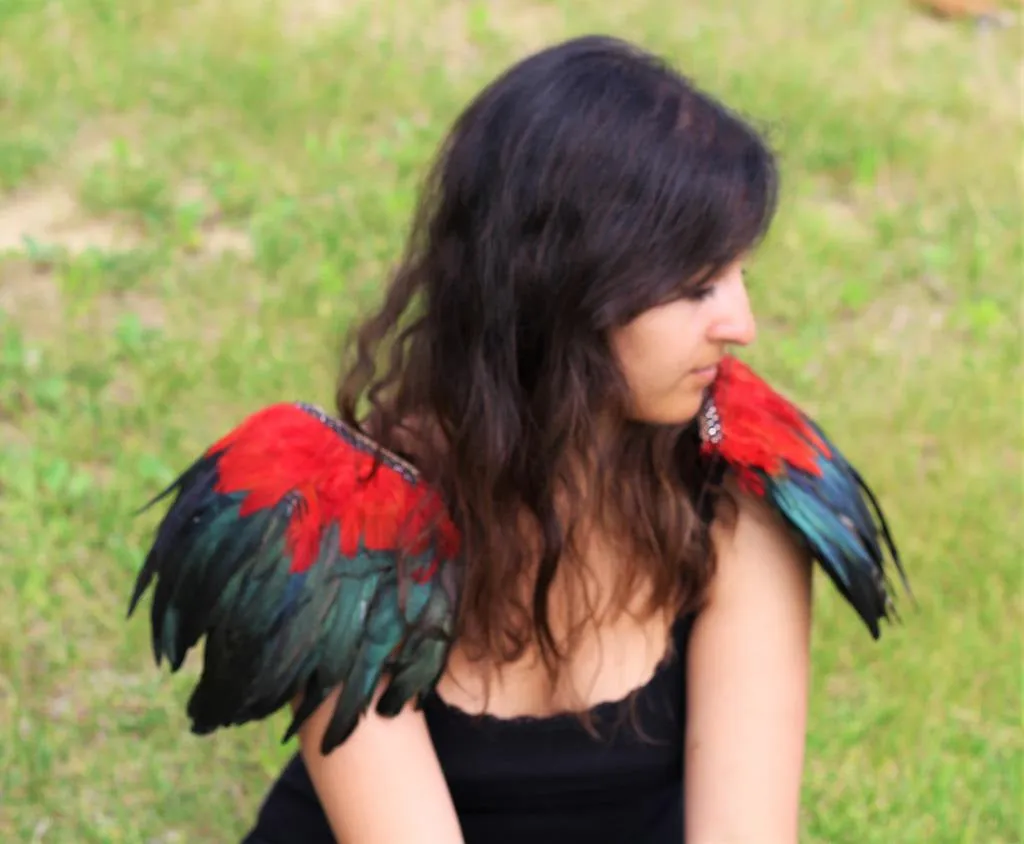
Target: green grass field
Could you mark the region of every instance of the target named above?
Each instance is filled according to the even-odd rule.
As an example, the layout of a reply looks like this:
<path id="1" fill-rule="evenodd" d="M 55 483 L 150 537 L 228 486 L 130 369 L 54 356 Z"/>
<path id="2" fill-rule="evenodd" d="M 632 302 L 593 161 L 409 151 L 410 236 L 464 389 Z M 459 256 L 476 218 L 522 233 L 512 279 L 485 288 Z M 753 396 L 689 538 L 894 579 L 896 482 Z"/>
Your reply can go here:
<path id="1" fill-rule="evenodd" d="M 0 607 L 0 842 L 205 842 L 237 840 L 286 754 L 279 720 L 198 740 L 186 731 L 184 704 L 190 677 L 170 678 L 152 666 L 145 615 L 125 624 L 126 598 L 157 515 L 132 512 L 225 428 L 264 403 L 299 398 L 330 404 L 338 342 L 353 316 L 374 299 L 403 238 L 417 182 L 449 120 L 489 77 L 522 53 L 570 34 L 605 30 L 660 51 L 767 128 L 784 162 L 783 204 L 776 227 L 751 270 L 751 292 L 761 319 L 760 340 L 746 357 L 814 413 L 871 481 L 888 509 L 916 589 L 917 605 L 903 601 L 903 623 L 874 644 L 822 579 L 817 594 L 813 697 L 803 809 L 803 842 L 1021 842 L 1021 570 L 1021 25 L 995 30 L 932 20 L 900 0 L 735 0 L 723 3 L 466 0 L 328 0 L 185 2 L 158 0 L 0 0 Z"/>

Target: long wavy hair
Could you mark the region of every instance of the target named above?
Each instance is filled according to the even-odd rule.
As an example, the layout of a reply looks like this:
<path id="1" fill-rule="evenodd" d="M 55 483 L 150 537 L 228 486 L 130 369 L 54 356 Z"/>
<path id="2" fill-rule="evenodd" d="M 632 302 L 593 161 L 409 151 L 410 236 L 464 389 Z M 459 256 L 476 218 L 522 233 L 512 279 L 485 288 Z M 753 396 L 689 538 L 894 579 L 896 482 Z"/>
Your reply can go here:
<path id="1" fill-rule="evenodd" d="M 484 89 L 458 117 L 429 174 L 406 250 L 379 309 L 353 331 L 355 354 L 341 373 L 336 401 L 343 420 L 363 428 L 385 447 L 410 455 L 427 480 L 441 492 L 463 534 L 465 554 L 458 635 L 467 650 L 502 664 L 537 646 L 552 673 L 572 648 L 572 637 L 555 635 L 551 607 L 551 584 L 567 575 L 584 580 L 581 525 L 598 520 L 622 559 L 610 610 L 624 612 L 644 588 L 647 611 L 687 612 L 699 608 L 715 566 L 699 502 L 710 490 L 694 423 L 659 427 L 628 418 L 629 389 L 609 347 L 609 333 L 651 307 L 694 292 L 704 281 L 757 244 L 769 226 L 776 203 L 776 164 L 769 147 L 752 127 L 655 56 L 618 39 L 597 36 L 573 39 L 524 58 Z"/>

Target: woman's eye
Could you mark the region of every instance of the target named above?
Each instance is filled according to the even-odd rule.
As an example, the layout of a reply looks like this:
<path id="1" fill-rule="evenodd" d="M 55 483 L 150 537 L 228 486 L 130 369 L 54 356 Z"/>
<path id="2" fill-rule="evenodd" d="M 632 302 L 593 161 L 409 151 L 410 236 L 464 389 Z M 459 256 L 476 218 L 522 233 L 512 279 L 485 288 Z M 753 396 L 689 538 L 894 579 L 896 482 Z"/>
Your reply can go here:
<path id="1" fill-rule="evenodd" d="M 701 301 L 710 297 L 713 293 L 715 288 L 714 285 L 706 285 L 690 292 L 687 297 L 688 298 L 694 301 Z"/>

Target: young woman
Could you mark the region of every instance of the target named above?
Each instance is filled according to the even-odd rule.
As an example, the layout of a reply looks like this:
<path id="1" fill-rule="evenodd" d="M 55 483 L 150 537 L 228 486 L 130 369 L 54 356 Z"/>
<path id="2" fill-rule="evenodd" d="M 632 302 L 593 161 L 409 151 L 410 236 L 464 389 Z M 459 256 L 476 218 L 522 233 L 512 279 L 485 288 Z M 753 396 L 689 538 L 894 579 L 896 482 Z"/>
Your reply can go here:
<path id="1" fill-rule="evenodd" d="M 769 226 L 776 200 L 776 162 L 751 126 L 656 58 L 618 39 L 587 37 L 554 46 L 515 64 L 461 114 L 441 151 L 405 257 L 379 311 L 356 331 L 359 355 L 339 382 L 340 423 L 321 417 L 313 457 L 299 451 L 305 423 L 282 412 L 213 447 L 199 466 L 220 473 L 203 495 L 251 494 L 286 462 L 300 480 L 275 486 L 286 518 L 323 519 L 333 494 L 305 479 L 341 460 L 331 448 L 386 448 L 380 484 L 416 482 L 437 493 L 459 539 L 458 554 L 441 567 L 436 542 L 421 569 L 373 568 L 369 527 L 337 558 L 338 533 L 316 532 L 320 563 L 298 562 L 298 522 L 290 526 L 291 572 L 273 588 L 274 613 L 248 625 L 257 611 L 219 603 L 243 556 L 219 547 L 236 568 L 183 588 L 172 632 L 154 602 L 154 621 L 166 638 L 181 635 L 172 661 L 206 631 L 208 688 L 189 706 L 199 732 L 263 716 L 290 699 L 298 712 L 300 751 L 271 790 L 246 843 L 456 844 L 648 842 L 660 844 L 789 844 L 796 843 L 807 702 L 812 557 L 828 557 L 763 485 L 706 456 L 721 422 L 707 399 L 726 374 L 746 392 L 727 351 L 753 342 L 756 332 L 744 282 L 744 263 Z M 828 570 L 858 609 L 877 600 L 869 625 L 885 613 L 879 551 L 872 531 L 861 530 L 864 567 L 850 584 L 838 563 Z M 166 521 L 146 569 L 169 579 L 168 547 L 190 566 Z M 267 442 L 245 484 L 230 455 L 259 436 Z M 350 486 L 339 518 L 343 550 L 348 522 L 370 507 Z M 426 605 L 445 636 L 431 639 L 408 605 Z M 859 498 L 828 525 L 835 532 L 865 516 Z M 199 500 L 193 473 L 168 519 L 188 522 L 180 497 Z M 397 676 L 423 695 L 389 699 L 385 689 Z M 329 560 L 348 580 L 308 582 Z M 771 427 L 761 420 L 748 429 L 767 438 Z M 853 501 L 851 474 L 838 491 Z M 271 497 L 236 514 L 242 522 Z M 438 676 L 407 679 L 434 666 Z"/>

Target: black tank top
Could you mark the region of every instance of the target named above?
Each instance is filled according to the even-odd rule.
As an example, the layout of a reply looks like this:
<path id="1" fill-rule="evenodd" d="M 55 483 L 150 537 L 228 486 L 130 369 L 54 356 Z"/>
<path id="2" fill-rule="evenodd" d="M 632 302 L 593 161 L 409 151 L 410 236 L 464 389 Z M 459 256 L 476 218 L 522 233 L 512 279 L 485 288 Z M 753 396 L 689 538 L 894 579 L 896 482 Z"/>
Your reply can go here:
<path id="1" fill-rule="evenodd" d="M 602 703 L 590 711 L 597 738 L 573 714 L 509 719 L 468 715 L 433 695 L 423 705 L 428 726 L 458 814 L 466 844 L 680 844 L 683 840 L 683 749 L 685 725 L 685 677 L 686 653 L 693 617 L 679 618 L 673 630 L 673 653 L 660 664 L 652 678 L 627 701 Z M 333 837 L 301 757 L 297 754 L 274 783 L 244 844 L 335 844 Z"/>

